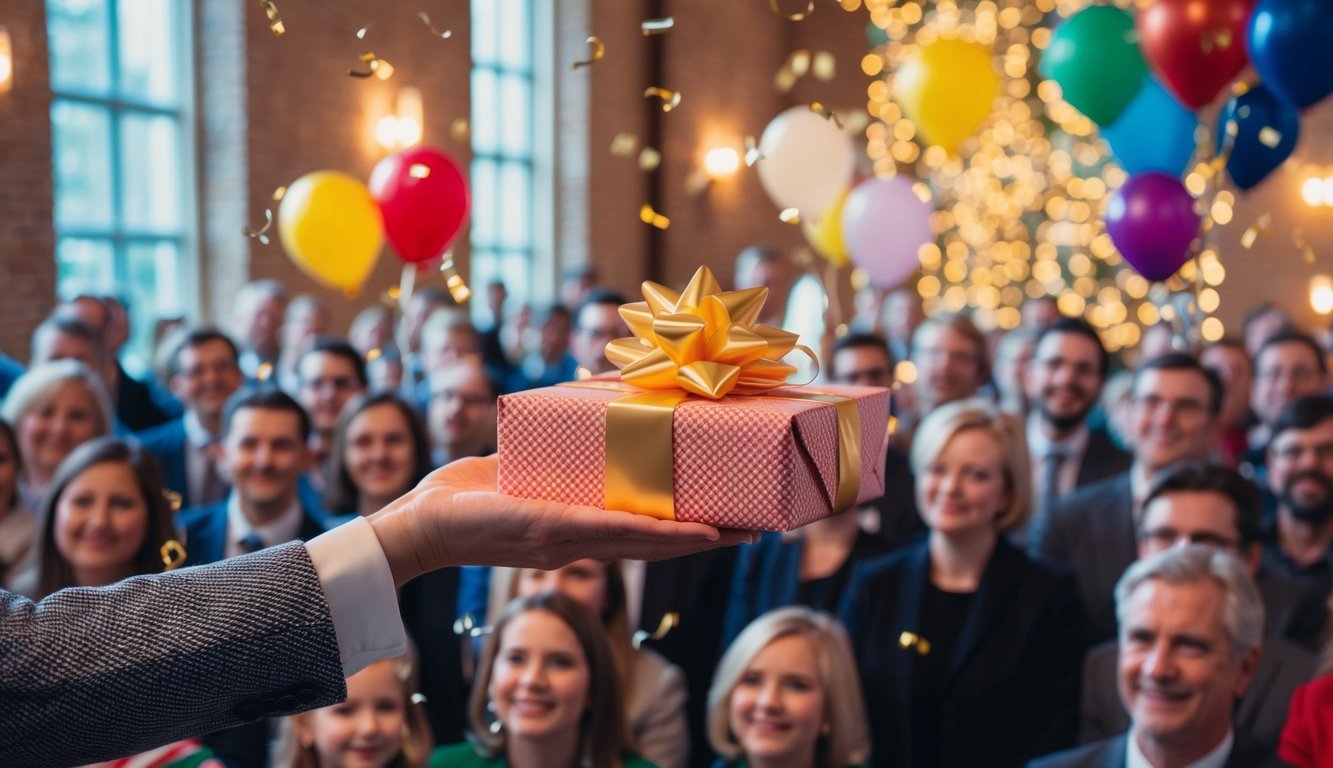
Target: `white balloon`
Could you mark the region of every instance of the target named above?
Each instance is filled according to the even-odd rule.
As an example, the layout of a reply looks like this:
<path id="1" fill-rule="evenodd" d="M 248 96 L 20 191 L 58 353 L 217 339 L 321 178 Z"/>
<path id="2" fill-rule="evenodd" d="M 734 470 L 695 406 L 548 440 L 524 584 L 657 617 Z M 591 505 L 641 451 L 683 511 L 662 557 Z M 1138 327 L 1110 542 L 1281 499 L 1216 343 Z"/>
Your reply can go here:
<path id="1" fill-rule="evenodd" d="M 759 148 L 762 157 L 756 165 L 763 188 L 779 208 L 797 208 L 803 218 L 813 218 L 823 213 L 852 182 L 855 166 L 854 146 L 851 137 L 828 119 L 802 105 L 785 110 L 771 121 L 761 137 Z"/>

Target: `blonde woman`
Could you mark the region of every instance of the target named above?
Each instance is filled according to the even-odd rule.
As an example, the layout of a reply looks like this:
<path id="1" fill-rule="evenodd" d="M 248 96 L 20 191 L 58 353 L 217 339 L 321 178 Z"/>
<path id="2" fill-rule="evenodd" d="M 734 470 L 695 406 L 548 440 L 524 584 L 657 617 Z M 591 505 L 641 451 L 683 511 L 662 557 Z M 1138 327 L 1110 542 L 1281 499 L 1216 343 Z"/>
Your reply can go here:
<path id="1" fill-rule="evenodd" d="M 728 648 L 720 663 L 708 696 L 708 737 L 721 757 L 714 768 L 786 766 L 805 768 L 847 768 L 868 763 L 870 742 L 862 696 L 850 643 L 842 625 L 827 615 L 798 606 L 769 611 L 748 625 Z"/>
<path id="2" fill-rule="evenodd" d="M 839 614 L 852 639 L 875 736 L 876 759 L 884 765 L 939 768 L 1022 765 L 1031 758 L 1074 744 L 1082 650 L 1081 612 L 1072 575 L 1031 560 L 1001 535 L 1028 518 L 1031 476 L 1022 422 L 987 402 L 969 398 L 940 406 L 922 421 L 912 446 L 911 463 L 916 478 L 917 506 L 929 530 L 927 539 L 857 569 Z"/>

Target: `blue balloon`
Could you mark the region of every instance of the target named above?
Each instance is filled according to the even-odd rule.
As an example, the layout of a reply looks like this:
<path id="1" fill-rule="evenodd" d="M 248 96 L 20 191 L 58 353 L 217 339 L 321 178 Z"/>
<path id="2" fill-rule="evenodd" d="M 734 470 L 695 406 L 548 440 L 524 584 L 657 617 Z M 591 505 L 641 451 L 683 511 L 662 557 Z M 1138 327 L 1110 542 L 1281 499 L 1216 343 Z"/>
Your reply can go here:
<path id="1" fill-rule="evenodd" d="M 1150 76 L 1135 97 L 1114 122 L 1101 129 L 1100 134 L 1108 143 L 1122 168 L 1131 175 L 1149 172 L 1159 172 L 1178 177 L 1182 175 L 1194 153 L 1195 147 L 1194 135 L 1198 124 L 1196 115 L 1171 96 L 1154 76 Z"/>
<path id="2" fill-rule="evenodd" d="M 1229 175 L 1239 188 L 1248 189 L 1257 184 L 1280 165 L 1293 151 L 1298 141 L 1300 129 L 1299 112 L 1295 107 L 1278 99 L 1269 88 L 1259 85 L 1228 101 L 1219 116 L 1217 134 L 1219 141 L 1225 136 L 1229 123 L 1235 123 L 1236 135 L 1226 167 Z"/>
<path id="3" fill-rule="evenodd" d="M 1310 106 L 1333 92 L 1333 3 L 1328 0 L 1258 0 L 1251 18 L 1247 39 L 1250 60 L 1265 84 L 1284 102 L 1299 108 Z"/>

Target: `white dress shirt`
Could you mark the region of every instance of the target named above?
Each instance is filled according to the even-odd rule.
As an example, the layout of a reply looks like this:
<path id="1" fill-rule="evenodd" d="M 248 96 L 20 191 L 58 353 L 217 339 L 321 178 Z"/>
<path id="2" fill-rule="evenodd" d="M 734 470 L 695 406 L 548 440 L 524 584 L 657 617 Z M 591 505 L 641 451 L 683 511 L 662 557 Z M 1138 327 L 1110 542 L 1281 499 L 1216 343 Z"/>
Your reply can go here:
<path id="1" fill-rule="evenodd" d="M 406 638 L 398 609 L 397 594 L 388 562 L 371 524 L 365 518 L 358 517 L 313 539 L 305 544 L 321 583 L 334 625 L 345 675 L 349 677 L 375 661 L 402 655 L 406 652 Z"/>
<path id="2" fill-rule="evenodd" d="M 1225 739 L 1216 747 L 1198 760 L 1191 763 L 1184 768 L 1223 768 L 1229 758 L 1234 742 L 1234 732 L 1229 730 Z M 1147 758 L 1140 749 L 1136 735 L 1132 729 L 1126 736 L 1127 744 L 1126 768 L 1156 768 Z"/>
<path id="3" fill-rule="evenodd" d="M 1058 486 L 1061 496 L 1076 489 L 1079 470 L 1090 438 L 1090 431 L 1085 423 L 1080 424 L 1075 431 L 1063 440 L 1053 441 L 1047 437 L 1040 424 L 1041 418 L 1035 411 L 1027 418 L 1026 435 L 1031 458 L 1032 484 L 1031 488 L 1040 489 L 1045 487 L 1043 474 L 1047 465 L 1044 459 L 1054 450 L 1058 450 L 1062 456 Z"/>
<path id="4" fill-rule="evenodd" d="M 285 543 L 299 538 L 304 513 L 298 498 L 273 521 L 259 526 L 253 526 L 241 508 L 238 495 L 234 492 L 228 495 L 227 507 L 228 517 L 226 546 L 224 552 L 224 557 L 234 557 L 246 553 L 240 542 L 252 533 L 258 536 L 264 547 Z"/>

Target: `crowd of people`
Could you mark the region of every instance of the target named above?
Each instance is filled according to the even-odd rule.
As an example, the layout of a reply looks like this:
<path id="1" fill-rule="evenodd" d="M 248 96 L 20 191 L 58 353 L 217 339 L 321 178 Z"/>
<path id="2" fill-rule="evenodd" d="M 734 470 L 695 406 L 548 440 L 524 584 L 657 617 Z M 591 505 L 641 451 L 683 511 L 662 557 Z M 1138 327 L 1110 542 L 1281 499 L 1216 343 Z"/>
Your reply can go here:
<path id="1" fill-rule="evenodd" d="M 399 587 L 399 611 L 411 642 L 406 656 L 378 661 L 347 678 L 347 700 L 331 707 L 188 737 L 136 758 L 144 766 L 660 766 L 1155 766 L 1333 766 L 1333 647 L 1325 639 L 1333 580 L 1333 407 L 1324 346 L 1272 305 L 1254 309 L 1241 337 L 1194 349 L 1162 328 L 1151 329 L 1131 360 L 1111 359 L 1093 326 L 1041 300 L 1025 305 L 1023 327 L 987 335 L 963 315 L 927 315 L 911 289 L 860 295 L 850 332 L 828 342 L 821 361 L 827 382 L 893 388 L 894 428 L 887 442 L 884 498 L 787 534 L 765 534 L 754 543 L 656 562 L 582 559 L 553 570 L 461 566 L 431 572 Z M 237 294 L 231 328 L 181 324 L 162 335 L 152 376 L 135 379 L 118 361 L 130 329 L 123 303 L 92 291 L 66 297 L 33 333 L 27 364 L 0 357 L 0 578 L 5 589 L 37 599 L 70 587 L 99 587 L 137 575 L 202 565 L 314 536 L 384 508 L 445 462 L 494 452 L 500 395 L 614 370 L 601 351 L 609 340 L 630 334 L 616 309 L 626 301 L 584 270 L 567 279 L 560 306 L 511 308 L 502 282 L 484 286 L 490 326 L 479 329 L 445 291 L 420 286 L 397 312 L 372 306 L 336 336 L 326 307 L 273 281 L 253 281 Z M 773 251 L 753 250 L 740 257 L 734 287 L 769 286 L 768 321 L 781 325 L 798 272 Z"/>

